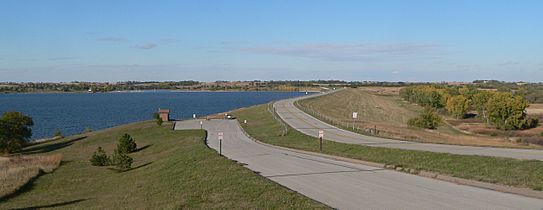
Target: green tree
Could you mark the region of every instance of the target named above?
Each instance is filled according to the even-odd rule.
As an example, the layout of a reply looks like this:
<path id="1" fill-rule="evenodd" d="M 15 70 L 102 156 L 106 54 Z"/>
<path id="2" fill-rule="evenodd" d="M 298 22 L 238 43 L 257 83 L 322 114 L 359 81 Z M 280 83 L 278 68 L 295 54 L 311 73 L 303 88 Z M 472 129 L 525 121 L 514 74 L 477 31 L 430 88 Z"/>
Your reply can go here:
<path id="1" fill-rule="evenodd" d="M 25 144 L 30 138 L 32 135 L 32 131 L 30 127 L 34 125 L 32 118 L 24 115 L 23 113 L 17 112 L 5 112 L 0 119 L 0 152 L 5 153 L 12 153 L 20 151 Z"/>
<path id="2" fill-rule="evenodd" d="M 462 95 L 459 95 L 451 97 L 447 100 L 446 107 L 447 111 L 452 115 L 458 119 L 463 118 L 464 118 L 466 114 L 470 107 L 470 102 L 467 98 Z"/>
<path id="3" fill-rule="evenodd" d="M 130 153 L 136 150 L 137 146 L 135 141 L 129 134 L 125 133 L 119 140 L 119 144 L 118 142 L 117 147 L 118 152 L 123 153 Z"/>
<path id="4" fill-rule="evenodd" d="M 494 93 L 489 91 L 480 91 L 472 96 L 472 104 L 474 108 L 477 112 L 479 117 L 486 121 L 486 122 L 490 124 L 487 112 L 487 103 Z"/>
<path id="5" fill-rule="evenodd" d="M 495 127 L 499 129 L 508 130 L 523 129 L 532 127 L 537 125 L 537 120 L 528 118 L 525 110 L 528 106 L 528 102 L 524 98 L 520 96 L 515 96 L 510 93 L 499 92 L 494 94 L 486 103 L 486 108 L 488 111 L 488 116 L 489 120 Z"/>
<path id="6" fill-rule="evenodd" d="M 123 153 L 116 149 L 113 154 L 111 160 L 112 165 L 113 165 L 119 169 L 123 170 L 130 169 L 133 162 L 133 159 L 129 156 L 124 153 Z"/>
<path id="7" fill-rule="evenodd" d="M 107 166 L 111 164 L 111 160 L 110 159 L 105 152 L 100 146 L 99 148 L 98 146 L 97 151 L 94 152 L 90 160 L 92 166 Z"/>
<path id="8" fill-rule="evenodd" d="M 408 125 L 414 127 L 424 128 L 429 129 L 435 129 L 442 123 L 442 119 L 435 113 L 435 109 L 430 107 L 426 107 L 418 117 L 413 118 L 408 121 Z"/>

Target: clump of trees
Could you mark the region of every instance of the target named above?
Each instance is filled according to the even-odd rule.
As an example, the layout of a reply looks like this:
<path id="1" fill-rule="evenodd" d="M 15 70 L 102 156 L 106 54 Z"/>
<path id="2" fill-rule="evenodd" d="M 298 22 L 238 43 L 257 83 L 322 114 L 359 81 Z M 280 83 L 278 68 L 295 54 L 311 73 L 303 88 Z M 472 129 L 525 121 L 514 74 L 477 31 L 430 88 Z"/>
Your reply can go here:
<path id="1" fill-rule="evenodd" d="M 98 147 L 91 157 L 90 161 L 92 166 L 115 166 L 117 169 L 124 170 L 130 169 L 133 162 L 133 159 L 126 154 L 136 151 L 136 144 L 133 138 L 128 134 L 124 134 L 119 140 L 117 147 L 110 158 L 105 151 L 100 147 Z"/>
<path id="2" fill-rule="evenodd" d="M 452 115 L 458 119 L 460 118 L 464 118 L 470 107 L 470 101 L 465 96 L 461 95 L 456 95 L 458 96 L 454 96 L 447 99 L 446 106 L 445 106 L 447 111 Z"/>
<path id="3" fill-rule="evenodd" d="M 24 113 L 14 112 L 5 112 L 0 119 L 0 153 L 12 153 L 19 152 L 23 147 L 30 139 L 32 135 L 32 130 L 31 128 L 34 124 L 32 118 L 23 114 Z"/>
<path id="4" fill-rule="evenodd" d="M 525 129 L 535 127 L 538 123 L 538 119 L 533 119 L 528 117 L 525 110 L 528 106 L 528 101 L 521 95 L 517 95 L 510 92 L 504 92 L 481 90 L 471 86 L 457 87 L 452 87 L 440 85 L 420 85 L 403 88 L 400 92 L 401 97 L 409 102 L 416 103 L 423 106 L 438 109 L 444 108 L 449 114 L 459 119 L 465 118 L 467 113 L 472 110 L 477 112 L 479 117 L 489 124 L 499 129 L 506 130 L 510 130 Z"/>
<path id="5" fill-rule="evenodd" d="M 408 121 L 408 125 L 412 127 L 416 127 L 430 129 L 435 129 L 442 123 L 442 119 L 435 113 L 435 109 L 430 107 L 426 107 L 418 117 L 413 118 Z"/>

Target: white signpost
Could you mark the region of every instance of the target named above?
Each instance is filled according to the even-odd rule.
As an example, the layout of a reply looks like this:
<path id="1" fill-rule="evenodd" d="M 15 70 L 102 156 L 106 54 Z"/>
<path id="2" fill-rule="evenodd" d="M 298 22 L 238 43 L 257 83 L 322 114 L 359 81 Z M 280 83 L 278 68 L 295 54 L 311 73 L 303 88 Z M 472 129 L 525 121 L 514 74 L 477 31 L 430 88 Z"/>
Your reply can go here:
<path id="1" fill-rule="evenodd" d="M 218 132 L 219 148 L 220 146 L 219 150 L 219 154 L 222 155 L 222 144 L 223 136 L 223 132 Z"/>
<path id="2" fill-rule="evenodd" d="M 324 135 L 324 130 L 319 130 L 318 134 L 319 138 L 319 146 L 321 153 L 322 151 L 322 142 Z"/>
<path id="3" fill-rule="evenodd" d="M 199 122 L 201 129 L 203 129 L 203 121 L 201 121 Z"/>
<path id="4" fill-rule="evenodd" d="M 354 131 L 355 127 L 356 120 L 358 117 L 358 113 L 357 112 L 353 112 L 352 114 L 353 122 L 353 127 L 352 127 Z"/>

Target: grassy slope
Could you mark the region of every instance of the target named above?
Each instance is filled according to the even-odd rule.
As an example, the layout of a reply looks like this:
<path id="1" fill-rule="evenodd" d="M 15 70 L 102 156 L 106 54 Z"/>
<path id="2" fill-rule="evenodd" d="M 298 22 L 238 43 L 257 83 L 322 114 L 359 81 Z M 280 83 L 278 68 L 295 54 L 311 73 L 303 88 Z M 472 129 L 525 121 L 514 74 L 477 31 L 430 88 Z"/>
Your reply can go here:
<path id="1" fill-rule="evenodd" d="M 357 159 L 389 164 L 422 170 L 431 171 L 463 178 L 471 179 L 494 183 L 498 183 L 515 186 L 526 187 L 541 190 L 543 189 L 543 161 L 531 160 L 519 160 L 513 159 L 449 154 L 419 151 L 415 151 L 385 148 L 378 148 L 365 146 L 340 143 L 328 141 L 324 141 L 323 146 L 324 153 Z M 280 136 L 281 132 L 281 127 L 267 110 L 266 105 L 258 106 L 239 110 L 233 113 L 240 121 L 248 120 L 247 124 L 242 124 L 245 130 L 255 138 L 267 143 L 287 147 L 317 152 L 319 149 L 318 139 L 303 134 L 293 129 L 289 129 L 287 136 Z"/>
<path id="2" fill-rule="evenodd" d="M 108 209 L 137 209 L 148 208 L 153 209 L 176 208 L 255 208 L 259 209 L 278 208 L 283 209 L 324 207 L 318 203 L 280 186 L 258 175 L 236 163 L 220 156 L 205 146 L 202 140 L 205 133 L 199 130 L 187 131 L 172 131 L 170 126 L 159 127 L 150 122 L 142 122 L 98 132 L 85 139 L 70 143 L 67 141 L 37 145 L 26 149 L 26 153 L 62 153 L 64 157 L 63 164 L 55 172 L 41 176 L 24 192 L 0 204 L 0 209 L 11 208 L 50 207 Z M 133 170 L 119 173 L 104 167 L 92 167 L 88 160 L 94 150 L 99 146 L 104 147 L 107 152 L 111 154 L 119 136 L 126 132 L 133 136 L 139 146 L 143 150 L 130 154 L 134 159 Z"/>
<path id="3" fill-rule="evenodd" d="M 392 138 L 422 142 L 463 145 L 488 146 L 518 148 L 543 148 L 537 145 L 530 145 L 518 144 L 501 138 L 478 135 L 469 135 L 461 132 L 447 124 L 443 124 L 436 130 L 431 131 L 424 129 L 412 128 L 407 126 L 407 121 L 411 118 L 417 116 L 419 112 L 422 108 L 416 105 L 410 104 L 402 101 L 398 95 L 378 95 L 364 88 L 348 89 L 336 93 L 314 98 L 299 101 L 299 105 L 326 116 L 326 119 L 322 119 L 327 122 L 341 127 L 345 129 L 350 129 L 353 123 L 350 114 L 353 110 L 359 113 L 358 127 L 372 128 L 375 124 L 380 131 L 380 137 Z M 313 115 L 318 118 L 323 118 L 309 111 L 308 113 Z M 360 130 L 352 130 L 356 133 Z"/>

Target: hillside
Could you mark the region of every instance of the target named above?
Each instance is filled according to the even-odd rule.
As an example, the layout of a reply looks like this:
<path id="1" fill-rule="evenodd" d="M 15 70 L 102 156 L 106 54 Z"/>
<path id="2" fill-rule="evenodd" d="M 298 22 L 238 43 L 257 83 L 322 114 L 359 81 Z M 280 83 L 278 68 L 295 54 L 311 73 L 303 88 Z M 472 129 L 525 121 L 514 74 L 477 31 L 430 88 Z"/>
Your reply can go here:
<path id="1" fill-rule="evenodd" d="M 321 204 L 300 195 L 262 177 L 234 162 L 218 155 L 203 143 L 205 132 L 200 130 L 184 131 L 172 131 L 170 126 L 158 127 L 154 122 L 143 122 L 113 128 L 92 133 L 87 136 L 76 136 L 64 140 L 31 146 L 23 150 L 26 155 L 41 155 L 61 153 L 63 157 L 61 166 L 52 173 L 42 175 L 33 182 L 24 187 L 18 194 L 0 202 L 0 209 L 11 209 L 52 207 L 74 209 L 164 209 L 192 208 L 207 209 L 213 208 L 254 209 L 323 208 Z M 99 145 L 110 155 L 116 145 L 118 137 L 127 132 L 137 141 L 138 151 L 129 155 L 135 160 L 130 171 L 120 172 L 104 167 L 91 166 L 89 159 Z"/>

